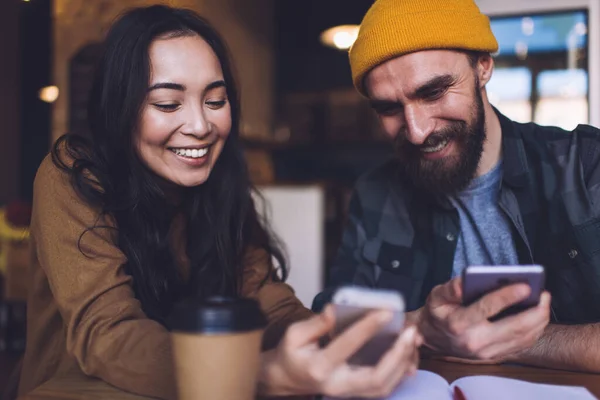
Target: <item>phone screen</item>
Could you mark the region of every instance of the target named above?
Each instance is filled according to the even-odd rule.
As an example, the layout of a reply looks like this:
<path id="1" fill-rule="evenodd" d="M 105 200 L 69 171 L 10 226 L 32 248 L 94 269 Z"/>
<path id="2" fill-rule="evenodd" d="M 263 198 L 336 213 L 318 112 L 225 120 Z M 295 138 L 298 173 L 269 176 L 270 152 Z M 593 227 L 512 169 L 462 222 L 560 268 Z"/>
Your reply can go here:
<path id="1" fill-rule="evenodd" d="M 376 365 L 380 359 L 395 342 L 402 329 L 404 321 L 404 302 L 401 295 L 397 292 L 362 288 L 349 287 L 339 289 L 334 296 L 333 301 L 336 318 L 336 323 L 333 336 L 338 335 L 363 318 L 370 312 L 380 309 L 391 309 L 394 313 L 393 319 L 379 332 L 368 341 L 347 361 L 352 365 Z"/>
<path id="2" fill-rule="evenodd" d="M 525 283 L 529 285 L 531 289 L 531 293 L 527 299 L 504 310 L 498 314 L 490 318 L 491 322 L 523 311 L 538 304 L 541 295 L 544 289 L 545 276 L 543 267 L 538 265 L 530 266 L 469 266 L 463 272 L 463 305 L 467 306 L 474 303 L 487 294 L 509 285 L 519 283 Z"/>

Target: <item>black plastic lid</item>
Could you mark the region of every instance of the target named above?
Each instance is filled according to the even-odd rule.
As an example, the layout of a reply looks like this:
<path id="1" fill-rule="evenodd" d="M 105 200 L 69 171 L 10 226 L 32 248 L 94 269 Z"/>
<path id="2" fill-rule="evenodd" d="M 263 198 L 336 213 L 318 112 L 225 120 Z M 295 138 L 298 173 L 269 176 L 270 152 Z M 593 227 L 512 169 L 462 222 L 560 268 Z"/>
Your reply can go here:
<path id="1" fill-rule="evenodd" d="M 169 328 L 173 331 L 196 333 L 204 333 L 213 334 L 246 332 L 264 328 L 267 321 L 258 304 L 255 300 L 249 299 L 222 297 L 212 297 L 201 301 L 188 300 L 174 307 L 173 311 L 168 321 Z"/>

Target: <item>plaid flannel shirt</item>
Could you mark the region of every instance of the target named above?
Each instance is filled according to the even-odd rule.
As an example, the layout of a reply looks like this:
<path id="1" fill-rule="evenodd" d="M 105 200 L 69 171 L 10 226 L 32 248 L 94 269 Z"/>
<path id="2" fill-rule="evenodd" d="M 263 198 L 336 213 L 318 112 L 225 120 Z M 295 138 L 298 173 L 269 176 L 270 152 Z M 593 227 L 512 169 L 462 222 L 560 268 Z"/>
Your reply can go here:
<path id="1" fill-rule="evenodd" d="M 520 264 L 542 264 L 546 269 L 546 287 L 552 295 L 552 318 L 555 323 L 583 323 L 600 321 L 600 130 L 582 124 L 571 132 L 554 127 L 543 127 L 532 123 L 522 124 L 510 120 L 497 111 L 502 130 L 503 174 L 499 196 L 499 205 L 509 218 Z M 402 177 L 395 161 L 391 160 L 358 179 L 350 204 L 349 218 L 336 261 L 329 271 L 328 287 L 314 299 L 313 309 L 318 311 L 329 301 L 335 289 L 343 284 L 399 290 L 404 296 L 409 311 L 423 306 L 432 287 L 450 280 L 460 225 L 458 213 L 446 197 L 431 195 L 418 190 Z"/>

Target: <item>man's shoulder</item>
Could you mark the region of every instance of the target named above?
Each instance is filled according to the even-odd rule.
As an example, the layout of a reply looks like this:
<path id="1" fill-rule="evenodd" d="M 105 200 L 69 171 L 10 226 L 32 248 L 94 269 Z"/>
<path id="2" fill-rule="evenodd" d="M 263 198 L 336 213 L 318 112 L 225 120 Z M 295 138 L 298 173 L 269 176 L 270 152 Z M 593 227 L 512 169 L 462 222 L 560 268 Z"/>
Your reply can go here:
<path id="1" fill-rule="evenodd" d="M 600 146 L 600 129 L 596 127 L 590 125 L 584 124 L 579 124 L 571 133 L 577 134 L 579 138 L 590 141 L 590 144 L 594 144 L 596 146 Z"/>
<path id="2" fill-rule="evenodd" d="M 584 164 L 591 163 L 596 164 L 598 160 L 589 158 L 590 155 L 595 155 L 596 158 L 600 157 L 600 129 L 589 125 L 582 124 L 578 125 L 572 130 L 568 130 L 555 126 L 546 126 L 533 123 L 519 123 L 512 121 L 513 125 L 520 133 L 519 137 L 523 140 L 525 147 L 525 152 L 529 155 L 528 159 L 531 161 L 532 152 L 536 154 L 536 158 L 542 161 L 556 160 L 559 165 L 562 164 L 576 154 L 581 155 L 585 153 L 585 157 L 581 157 L 580 161 Z"/>
<path id="3" fill-rule="evenodd" d="M 590 176 L 599 174 L 594 173 L 600 165 L 600 129 L 588 125 L 580 124 L 570 131 L 556 126 L 545 126 L 534 123 L 519 123 L 511 120 L 512 129 L 508 130 L 508 134 L 505 140 L 523 144 L 512 144 L 508 142 L 503 147 L 510 150 L 515 156 L 508 157 L 511 162 L 520 160 L 530 167 L 530 171 L 534 174 L 561 174 L 561 171 L 582 169 L 583 175 L 583 181 L 587 182 Z"/>
<path id="4" fill-rule="evenodd" d="M 589 143 L 600 147 L 600 129 L 590 125 L 582 124 L 577 125 L 574 129 L 570 130 L 555 126 L 547 126 L 534 123 L 520 123 L 512 121 L 513 125 L 519 130 L 524 141 L 529 145 L 536 144 L 550 150 L 561 150 L 574 144 L 579 144 L 582 139 L 592 141 Z M 577 142 L 572 141 L 577 140 Z"/>

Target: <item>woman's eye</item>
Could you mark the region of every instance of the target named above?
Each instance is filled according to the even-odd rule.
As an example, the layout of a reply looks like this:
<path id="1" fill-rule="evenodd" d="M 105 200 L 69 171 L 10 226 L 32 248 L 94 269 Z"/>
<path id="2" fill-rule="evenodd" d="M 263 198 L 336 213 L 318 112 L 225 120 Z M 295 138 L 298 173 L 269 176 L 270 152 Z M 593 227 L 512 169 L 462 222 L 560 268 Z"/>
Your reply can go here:
<path id="1" fill-rule="evenodd" d="M 154 104 L 155 107 L 163 111 L 169 112 L 174 111 L 178 109 L 180 105 L 178 104 Z"/>
<path id="2" fill-rule="evenodd" d="M 223 107 L 227 102 L 227 100 L 222 100 L 220 101 L 207 101 L 206 103 L 210 108 L 214 109 L 218 109 Z"/>

